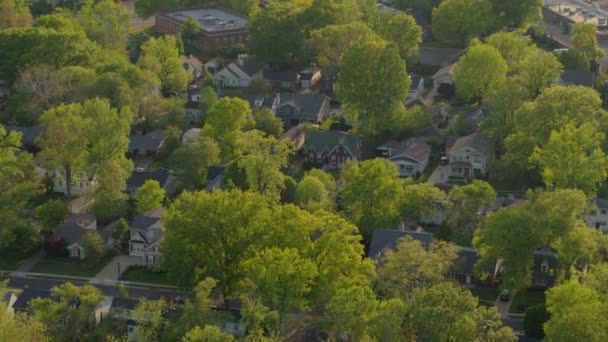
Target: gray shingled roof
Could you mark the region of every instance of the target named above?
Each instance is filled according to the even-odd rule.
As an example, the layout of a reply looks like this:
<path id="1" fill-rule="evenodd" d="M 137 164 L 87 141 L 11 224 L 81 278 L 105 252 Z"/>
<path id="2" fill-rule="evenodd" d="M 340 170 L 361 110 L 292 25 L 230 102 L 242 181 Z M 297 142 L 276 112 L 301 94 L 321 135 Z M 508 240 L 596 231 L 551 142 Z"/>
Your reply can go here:
<path id="1" fill-rule="evenodd" d="M 130 135 L 129 150 L 140 150 L 155 151 L 159 149 L 164 138 L 164 131 L 158 129 L 143 135 Z"/>
<path id="2" fill-rule="evenodd" d="M 593 87 L 595 82 L 595 75 L 593 72 L 577 70 L 565 70 L 560 77 L 561 83 L 565 85 L 578 85 L 590 87 Z"/>
<path id="3" fill-rule="evenodd" d="M 431 147 L 426 141 L 426 139 L 417 137 L 412 137 L 400 142 L 394 140 L 386 143 L 378 148 L 391 148 L 391 154 L 389 158 L 390 159 L 400 156 L 406 155 L 418 161 L 422 161 L 429 157 L 431 151 Z"/>
<path id="4" fill-rule="evenodd" d="M 266 65 L 264 63 L 258 62 L 255 58 L 249 57 L 244 60 L 243 65 L 244 66 L 241 66 L 237 64 L 249 77 L 251 77 L 257 73 L 265 69 Z"/>
<path id="5" fill-rule="evenodd" d="M 406 231 L 382 229 L 376 229 L 373 234 L 369 250 L 368 256 L 378 262 L 384 254 L 386 250 L 395 250 L 399 239 L 408 236 L 421 243 L 425 249 L 429 249 L 433 240 L 433 234 L 426 232 Z"/>
<path id="6" fill-rule="evenodd" d="M 309 114 L 315 114 L 315 115 L 319 113 L 324 103 L 330 99 L 327 96 L 322 94 L 306 94 L 284 93 L 279 93 L 279 102 L 278 107 L 289 104 L 299 109 L 300 113 Z"/>
<path id="7" fill-rule="evenodd" d="M 22 134 L 22 144 L 27 145 L 35 145 L 35 140 L 41 135 L 43 128 L 39 126 L 6 126 L 7 131 L 14 131 L 18 132 Z"/>
<path id="8" fill-rule="evenodd" d="M 156 169 L 154 170 L 147 170 L 141 171 L 133 170 L 131 174 L 126 183 L 127 185 L 127 191 L 133 193 L 147 181 L 152 180 L 158 181 L 161 187 L 166 183 L 170 175 L 170 171 L 163 169 Z"/>
<path id="9" fill-rule="evenodd" d="M 138 233 L 150 244 L 155 242 L 162 238 L 163 236 L 162 224 L 159 222 L 164 212 L 164 208 L 159 208 L 147 213 L 144 215 L 136 216 L 133 220 L 130 227 L 132 231 Z M 147 234 L 150 233 L 151 235 Z"/>
<path id="10" fill-rule="evenodd" d="M 286 71 L 270 72 L 265 72 L 264 75 L 264 79 L 269 81 L 276 82 L 293 82 L 297 79 L 298 75 L 297 71 L 291 70 Z"/>
<path id="11" fill-rule="evenodd" d="M 65 222 L 56 227 L 52 234 L 66 241 L 68 245 L 79 242 L 85 234 L 87 232 L 97 232 L 97 230 L 89 229 L 85 227 L 92 223 L 95 218 L 90 215 L 84 214 L 76 214 L 71 217 Z"/>
<path id="12" fill-rule="evenodd" d="M 452 147 L 451 146 L 450 152 L 454 151 L 462 147 L 469 146 L 481 153 L 485 156 L 489 156 L 494 153 L 494 149 L 495 139 L 487 137 L 480 133 L 475 132 L 468 135 L 461 137 L 457 139 Z"/>
<path id="13" fill-rule="evenodd" d="M 425 65 L 442 66 L 456 62 L 460 56 L 464 53 L 464 50 L 460 49 L 434 48 L 423 48 L 425 47 L 419 49 L 418 54 L 416 57 L 416 62 Z"/>

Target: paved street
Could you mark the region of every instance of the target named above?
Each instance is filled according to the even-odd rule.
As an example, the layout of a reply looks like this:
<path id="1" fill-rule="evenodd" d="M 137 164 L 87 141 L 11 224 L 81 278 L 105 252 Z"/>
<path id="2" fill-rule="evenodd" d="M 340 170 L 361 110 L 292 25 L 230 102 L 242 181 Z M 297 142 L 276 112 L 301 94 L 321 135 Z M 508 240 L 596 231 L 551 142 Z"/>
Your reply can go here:
<path id="1" fill-rule="evenodd" d="M 117 256 L 104 267 L 90 282 L 92 284 L 102 284 L 111 285 L 115 283 L 119 278 L 121 273 L 125 271 L 129 266 L 135 266 L 141 261 L 141 257 L 136 257 L 125 255 L 120 255 L 122 256 Z"/>
<path id="2" fill-rule="evenodd" d="M 9 287 L 12 288 L 25 289 L 25 288 L 41 290 L 50 290 L 53 286 L 58 286 L 66 282 L 66 280 L 57 279 L 25 277 L 4 276 L 0 276 L 0 281 L 9 280 Z M 130 298 L 148 297 L 146 298 L 174 297 L 180 295 L 184 295 L 184 291 L 166 289 L 134 287 L 126 285 Z M 100 289 L 103 295 L 107 296 L 118 297 L 118 287 L 111 285 L 96 285 L 95 286 Z M 81 281 L 70 280 L 69 282 L 79 286 L 82 286 L 88 283 Z"/>

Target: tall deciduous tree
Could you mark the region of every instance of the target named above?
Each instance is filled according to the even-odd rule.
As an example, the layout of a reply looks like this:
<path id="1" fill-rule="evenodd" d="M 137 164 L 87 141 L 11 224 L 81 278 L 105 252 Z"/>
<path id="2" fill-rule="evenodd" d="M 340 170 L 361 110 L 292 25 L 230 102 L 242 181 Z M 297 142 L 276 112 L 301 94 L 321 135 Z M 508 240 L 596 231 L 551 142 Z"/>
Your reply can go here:
<path id="1" fill-rule="evenodd" d="M 136 331 L 136 339 L 143 341 L 154 341 L 158 340 L 161 332 L 167 321 L 165 314 L 167 309 L 167 303 L 165 299 L 151 300 L 142 297 L 136 307 L 135 306 L 134 319 L 139 322 Z"/>
<path id="2" fill-rule="evenodd" d="M 182 37 L 190 44 L 192 44 L 193 40 L 197 37 L 200 31 L 200 25 L 198 21 L 194 18 L 192 17 L 188 17 L 180 27 L 180 32 Z"/>
<path id="3" fill-rule="evenodd" d="M 321 180 L 314 176 L 306 175 L 302 179 L 298 184 L 295 190 L 294 197 L 294 202 L 303 208 L 311 211 L 315 211 L 319 209 L 325 209 L 330 210 L 333 206 L 333 200 L 329 197 L 331 192 Z"/>
<path id="4" fill-rule="evenodd" d="M 110 0 L 103 0 L 93 4 L 93 2 L 87 2 L 79 12 L 78 20 L 91 40 L 97 43 L 104 48 L 115 50 L 122 50 L 126 48 L 128 35 L 130 30 L 130 15 L 127 9 L 123 4 Z"/>
<path id="5" fill-rule="evenodd" d="M 433 217 L 441 206 L 445 198 L 445 194 L 438 188 L 431 184 L 424 183 L 426 184 L 415 184 L 409 185 L 404 188 L 402 203 L 402 215 L 404 219 L 410 220 L 416 223 L 421 219 L 427 217 Z"/>
<path id="6" fill-rule="evenodd" d="M 202 329 L 198 326 L 187 332 L 187 333 L 181 340 L 181 342 L 230 342 L 234 341 L 234 336 L 223 332 L 219 327 L 211 325 L 205 325 Z"/>
<path id="7" fill-rule="evenodd" d="M 438 7 L 434 8 L 432 16 L 433 34 L 437 39 L 463 45 L 471 38 L 476 37 L 485 32 L 495 25 L 495 17 L 490 0 L 445 0 L 440 3 Z"/>
<path id="8" fill-rule="evenodd" d="M 143 69 L 151 71 L 160 81 L 163 91 L 167 93 L 185 91 L 189 80 L 189 74 L 184 68 L 180 59 L 175 37 L 171 36 L 164 36 L 159 38 L 152 38 L 142 45 L 141 49 L 142 53 L 138 62 Z"/>
<path id="9" fill-rule="evenodd" d="M 7 133 L 5 127 L 0 124 L 0 223 L 0 249 L 9 248 L 22 252 L 31 248 L 37 234 L 31 217 L 31 213 L 27 210 L 28 202 L 40 192 L 37 176 L 31 154 L 20 152 L 21 140 L 20 134 L 16 132 Z"/>
<path id="10" fill-rule="evenodd" d="M 598 293 L 593 289 L 580 284 L 576 281 L 570 281 L 548 290 L 547 295 L 547 307 L 550 317 L 544 326 L 545 335 L 548 340 L 569 340 L 602 341 L 608 339 L 608 331 L 604 328 L 608 323 L 608 314 L 606 310 L 606 303 L 601 301 Z"/>
<path id="11" fill-rule="evenodd" d="M 601 127 L 606 127 L 607 112 L 603 110 L 599 95 L 592 89 L 586 87 L 576 86 L 565 87 L 561 86 L 553 86 L 545 89 L 533 102 L 526 102 L 515 114 L 513 122 L 513 133 L 506 138 L 505 143 L 507 152 L 505 158 L 523 167 L 527 167 L 529 158 L 535 146 L 542 147 L 548 140 L 552 132 L 561 130 L 565 125 L 569 123 L 575 126 L 579 126 L 586 122 Z"/>
<path id="12" fill-rule="evenodd" d="M 173 152 L 170 158 L 171 164 L 177 170 L 181 171 L 180 178 L 184 186 L 189 189 L 193 189 L 206 184 L 207 172 L 209 167 L 220 162 L 220 148 L 216 142 L 208 138 L 203 138 L 199 143 L 182 146 Z"/>
<path id="13" fill-rule="evenodd" d="M 572 30 L 572 37 L 571 39 L 574 50 L 582 54 L 587 60 L 591 61 L 603 56 L 604 54 L 603 50 L 599 48 L 597 40 L 597 26 L 591 23 L 576 23 Z"/>
<path id="14" fill-rule="evenodd" d="M 239 138 L 247 122 L 247 115 L 250 112 L 249 103 L 241 99 L 235 98 L 224 97 L 217 102 L 208 112 L 202 132 L 202 136 L 208 137 L 214 139 L 219 144 L 221 151 L 221 156 L 224 160 L 229 158 L 238 151 Z"/>
<path id="15" fill-rule="evenodd" d="M 311 37 L 308 42 L 313 50 L 320 65 L 339 65 L 341 54 L 354 44 L 361 43 L 368 41 L 375 41 L 379 42 L 383 39 L 377 35 L 369 26 L 361 22 L 354 22 L 341 25 L 331 25 L 316 30 L 311 33 Z"/>
<path id="16" fill-rule="evenodd" d="M 8 310 L 0 310 L 0 341 L 12 341 L 35 342 L 48 342 L 48 337 L 45 333 L 44 326 L 39 320 L 32 316 L 18 314 L 14 314 Z M 0 297 L 5 298 L 5 295 L 8 293 L 5 282 L 0 283 Z"/>
<path id="17" fill-rule="evenodd" d="M 277 139 L 280 137 L 283 132 L 283 127 L 284 125 L 281 119 L 276 116 L 272 110 L 265 108 L 261 109 L 255 110 L 253 112 L 253 118 L 255 122 L 255 126 L 254 128 L 265 133 L 269 136 L 271 136 Z"/>
<path id="18" fill-rule="evenodd" d="M 486 38 L 486 43 L 495 48 L 500 52 L 507 64 L 510 71 L 514 72 L 518 70 L 520 65 L 526 57 L 528 52 L 534 48 L 531 44 L 530 38 L 523 36 L 522 32 L 518 30 L 514 31 L 502 31 L 494 33 Z"/>
<path id="19" fill-rule="evenodd" d="M 151 210 L 158 208 L 162 206 L 162 202 L 165 196 L 165 191 L 160 185 L 158 181 L 154 180 L 148 180 L 139 188 L 135 198 L 136 206 L 136 210 L 138 214 L 142 215 Z"/>
<path id="20" fill-rule="evenodd" d="M 359 228 L 361 233 L 365 238 L 369 239 L 375 229 L 381 228 L 388 229 L 396 227 L 400 219 L 401 199 L 403 195 L 403 182 L 398 178 L 398 173 L 394 164 L 384 159 L 374 159 L 359 163 L 348 163 L 343 170 L 341 176 L 343 183 L 340 192 L 343 203 L 351 219 Z"/>
<path id="21" fill-rule="evenodd" d="M 542 0 L 514 0 L 508 1 L 492 0 L 498 23 L 504 26 L 513 27 L 520 27 L 526 29 L 532 24 L 542 18 L 541 9 L 543 4 Z"/>
<path id="22" fill-rule="evenodd" d="M 589 123 L 585 123 L 578 127 L 567 123 L 560 132 L 553 131 L 548 140 L 542 147 L 536 146 L 530 158 L 530 162 L 540 167 L 544 182 L 548 187 L 571 188 L 580 189 L 588 195 L 594 195 L 599 185 L 606 178 L 608 167 L 608 159 L 600 146 L 605 138 L 604 133 L 598 132 L 596 125 Z"/>
<path id="23" fill-rule="evenodd" d="M 32 16 L 29 9 L 28 4 L 23 0 L 0 0 L 0 30 L 11 27 L 26 27 L 31 25 L 32 20 Z"/>
<path id="24" fill-rule="evenodd" d="M 104 251 L 104 243 L 102 239 L 99 234 L 95 231 L 91 231 L 86 233 L 83 237 L 82 242 L 82 246 L 84 249 L 86 254 L 86 258 L 93 261 L 93 262 L 97 262 L 103 255 Z"/>
<path id="25" fill-rule="evenodd" d="M 534 98 L 540 94 L 544 88 L 548 87 L 558 81 L 563 71 L 563 67 L 555 55 L 549 52 L 541 50 L 537 48 L 533 48 L 528 51 L 525 56 L 518 69 L 518 81 L 528 90 L 530 98 Z"/>
<path id="26" fill-rule="evenodd" d="M 392 298 L 396 297 L 404 300 L 408 300 L 416 288 L 422 288 L 445 281 L 445 275 L 453 263 L 457 255 L 457 250 L 455 245 L 441 241 L 434 241 L 432 246 L 428 250 L 419 242 L 408 236 L 399 240 L 396 251 L 387 251 L 384 256 L 382 266 L 378 272 L 378 283 L 379 291 L 386 297 Z"/>
<path id="27" fill-rule="evenodd" d="M 407 60 L 415 56 L 418 51 L 418 46 L 422 41 L 422 29 L 418 26 L 414 17 L 406 14 L 396 14 L 388 11 L 386 12 L 381 12 L 377 21 L 374 25 L 376 32 L 387 41 L 395 43 L 399 48 L 400 55 L 403 59 Z"/>
<path id="28" fill-rule="evenodd" d="M 477 228 L 481 218 L 479 212 L 485 208 L 490 208 L 495 204 L 496 196 L 496 192 L 489 183 L 479 180 L 474 180 L 473 183 L 462 186 L 455 186 L 450 192 L 448 196 L 449 200 L 450 215 L 449 222 L 456 229 L 463 229 L 466 231 L 471 231 Z"/>
<path id="29" fill-rule="evenodd" d="M 369 134 L 376 134 L 382 131 L 394 129 L 393 121 L 406 114 L 402 104 L 406 97 L 411 82 L 408 77 L 404 61 L 400 58 L 397 46 L 378 42 L 366 42 L 351 47 L 343 54 L 340 60 L 340 72 L 336 90 L 338 97 L 342 102 L 345 110 L 354 121 L 358 121 L 362 130 Z"/>
<path id="30" fill-rule="evenodd" d="M 498 144 L 503 144 L 506 137 L 513 132 L 515 125 L 515 113 L 523 104 L 528 98 L 529 92 L 521 83 L 517 77 L 509 77 L 501 84 L 490 92 L 486 100 L 486 104 L 489 110 L 489 114 L 479 125 L 479 130 L 485 134 L 496 139 Z"/>
<path id="31" fill-rule="evenodd" d="M 36 208 L 35 213 L 36 218 L 40 221 L 45 231 L 50 232 L 58 225 L 64 222 L 69 215 L 69 210 L 66 202 L 60 199 L 51 200 Z"/>
<path id="32" fill-rule="evenodd" d="M 505 80 L 508 67 L 500 52 L 492 46 L 481 44 L 470 47 L 467 52 L 458 62 L 455 67 L 454 74 L 454 79 L 457 95 L 465 100 L 472 100 L 481 101 L 496 87 Z"/>

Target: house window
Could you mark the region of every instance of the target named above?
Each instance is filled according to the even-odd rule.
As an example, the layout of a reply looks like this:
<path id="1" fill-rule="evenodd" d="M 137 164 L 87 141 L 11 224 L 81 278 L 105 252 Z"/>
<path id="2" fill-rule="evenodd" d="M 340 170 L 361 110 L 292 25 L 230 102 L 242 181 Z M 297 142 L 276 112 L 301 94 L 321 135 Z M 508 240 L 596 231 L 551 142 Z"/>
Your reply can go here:
<path id="1" fill-rule="evenodd" d="M 544 263 L 542 265 L 541 263 L 540 269 L 542 273 L 547 273 L 548 271 L 548 265 Z"/>
<path id="2" fill-rule="evenodd" d="M 597 211 L 596 210 L 592 210 L 591 213 L 591 215 L 595 215 L 593 216 L 597 215 Z M 61 186 L 61 183 L 60 184 Z"/>
<path id="3" fill-rule="evenodd" d="M 334 164 L 336 163 L 336 157 L 337 156 L 333 155 L 331 157 L 331 163 Z"/>
<path id="4" fill-rule="evenodd" d="M 602 215 L 606 215 L 607 214 L 607 210 L 605 209 L 601 209 L 601 213 Z"/>
<path id="5" fill-rule="evenodd" d="M 476 163 L 481 163 L 482 161 L 481 162 L 481 157 L 477 156 L 476 156 L 474 157 L 473 158 L 473 162 Z"/>
<path id="6" fill-rule="evenodd" d="M 452 167 L 452 172 L 455 173 L 462 173 L 462 168 L 458 167 Z"/>

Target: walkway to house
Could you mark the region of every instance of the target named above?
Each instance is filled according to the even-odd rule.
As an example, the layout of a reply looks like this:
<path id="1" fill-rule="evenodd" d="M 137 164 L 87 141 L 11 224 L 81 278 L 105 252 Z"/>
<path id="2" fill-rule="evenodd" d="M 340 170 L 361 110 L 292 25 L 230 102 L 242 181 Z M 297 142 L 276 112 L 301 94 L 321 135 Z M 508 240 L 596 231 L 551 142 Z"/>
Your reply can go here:
<path id="1" fill-rule="evenodd" d="M 42 247 L 39 251 L 34 254 L 29 258 L 12 273 L 12 275 L 17 276 L 23 275 L 26 273 L 30 272 L 31 269 L 46 256 L 46 252 Z"/>
<path id="2" fill-rule="evenodd" d="M 93 284 L 113 284 L 119 280 L 120 276 L 129 266 L 133 266 L 141 264 L 141 257 L 135 257 L 126 255 L 122 255 L 116 257 L 110 262 L 92 279 L 89 282 Z"/>
<path id="3" fill-rule="evenodd" d="M 446 165 L 439 165 L 428 178 L 427 183 L 435 184 L 447 182 L 448 178 L 449 171 L 449 167 Z"/>

